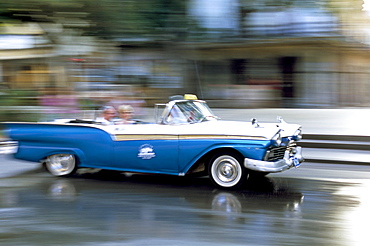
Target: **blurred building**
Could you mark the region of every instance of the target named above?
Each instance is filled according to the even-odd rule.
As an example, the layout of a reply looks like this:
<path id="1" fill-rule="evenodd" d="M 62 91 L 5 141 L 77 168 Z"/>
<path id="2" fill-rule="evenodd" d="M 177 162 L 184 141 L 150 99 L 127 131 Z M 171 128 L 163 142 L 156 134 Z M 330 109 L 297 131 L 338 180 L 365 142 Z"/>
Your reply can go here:
<path id="1" fill-rule="evenodd" d="M 53 82 L 57 83 L 60 76 L 61 67 L 52 67 L 52 61 L 56 56 L 54 51 L 54 47 L 45 34 L 44 30 L 36 23 L 27 23 L 25 24 L 10 24 L 0 26 L 0 89 L 11 89 L 15 90 L 20 89 L 33 89 L 46 86 Z"/>
<path id="2" fill-rule="evenodd" d="M 184 44 L 185 58 L 197 61 L 205 99 L 229 99 L 230 105 L 247 106 L 282 106 L 295 107 L 328 106 L 370 106 L 369 45 L 369 16 L 361 10 L 362 1 L 310 1 L 296 2 L 290 6 L 265 5 L 269 1 L 252 1 L 224 0 L 211 1 L 201 0 L 193 0 L 189 12 L 205 28 L 202 34 L 193 33 L 192 42 Z"/>
<path id="3" fill-rule="evenodd" d="M 123 81 L 138 81 L 145 86 L 148 98 L 164 98 L 167 94 L 184 92 L 195 93 L 200 97 L 208 100 L 215 107 L 325 107 L 348 106 L 370 106 L 369 46 L 370 47 L 369 17 L 362 9 L 362 1 L 355 0 L 343 1 L 292 1 L 290 5 L 275 4 L 280 1 L 208 0 L 190 0 L 188 6 L 188 17 L 197 24 L 197 28 L 189 28 L 186 33 L 186 38 L 179 41 L 146 39 L 125 39 L 117 40 L 121 49 L 121 61 L 119 76 Z"/>

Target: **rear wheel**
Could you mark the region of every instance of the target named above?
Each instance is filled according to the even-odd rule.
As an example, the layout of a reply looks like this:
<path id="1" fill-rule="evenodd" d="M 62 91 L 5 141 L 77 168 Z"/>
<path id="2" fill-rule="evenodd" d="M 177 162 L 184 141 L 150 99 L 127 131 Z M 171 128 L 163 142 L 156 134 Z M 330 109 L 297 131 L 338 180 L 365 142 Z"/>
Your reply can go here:
<path id="1" fill-rule="evenodd" d="M 236 188 L 240 186 L 244 182 L 244 178 L 246 174 L 246 170 L 242 167 L 242 160 L 236 155 L 232 153 L 223 153 L 213 157 L 210 163 L 209 168 L 209 175 L 212 182 L 217 186 L 224 188 Z"/>
<path id="2" fill-rule="evenodd" d="M 57 176 L 65 176 L 72 175 L 76 170 L 77 169 L 75 156 L 71 154 L 56 154 L 54 155 L 48 156 L 45 161 L 45 164 L 46 168 L 52 175 Z"/>

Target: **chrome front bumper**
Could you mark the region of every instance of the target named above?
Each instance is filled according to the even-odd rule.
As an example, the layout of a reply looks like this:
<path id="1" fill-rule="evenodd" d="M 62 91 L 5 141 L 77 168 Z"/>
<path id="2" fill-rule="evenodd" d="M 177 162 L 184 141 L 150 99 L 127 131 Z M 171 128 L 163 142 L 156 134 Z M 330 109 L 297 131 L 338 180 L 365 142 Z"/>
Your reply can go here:
<path id="1" fill-rule="evenodd" d="M 281 172 L 289 169 L 293 167 L 298 167 L 304 160 L 303 156 L 302 155 L 302 149 L 299 145 L 295 149 L 296 154 L 291 154 L 289 150 L 285 151 L 283 159 L 273 162 L 257 160 L 253 159 L 245 158 L 244 163 L 245 168 L 255 171 L 261 172 L 272 173 Z"/>

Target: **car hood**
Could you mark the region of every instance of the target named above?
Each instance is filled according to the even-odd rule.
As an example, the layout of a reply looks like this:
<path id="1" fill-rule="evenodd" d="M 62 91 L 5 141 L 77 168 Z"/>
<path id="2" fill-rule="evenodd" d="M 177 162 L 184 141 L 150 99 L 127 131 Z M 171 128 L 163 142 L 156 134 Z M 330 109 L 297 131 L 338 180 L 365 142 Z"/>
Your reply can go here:
<path id="1" fill-rule="evenodd" d="M 149 124 L 137 125 L 106 126 L 101 127 L 113 135 L 121 134 L 150 135 L 156 134 L 177 135 L 196 135 L 211 136 L 215 135 L 222 136 L 245 136 L 262 139 L 271 139 L 279 130 L 282 137 L 293 136 L 294 134 L 301 126 L 297 124 L 279 123 L 264 123 L 252 124 L 251 122 L 225 121 L 217 120 L 219 121 L 212 121 L 190 124 L 168 125 Z"/>
<path id="2" fill-rule="evenodd" d="M 279 131 L 282 137 L 292 136 L 301 126 L 297 124 L 279 123 L 263 123 L 253 124 L 250 122 L 226 121 L 211 121 L 197 124 L 189 125 L 183 128 L 185 132 L 188 128 L 187 134 L 191 133 L 198 134 L 211 134 L 220 135 L 218 134 L 227 135 L 246 136 L 259 137 L 270 139 Z"/>

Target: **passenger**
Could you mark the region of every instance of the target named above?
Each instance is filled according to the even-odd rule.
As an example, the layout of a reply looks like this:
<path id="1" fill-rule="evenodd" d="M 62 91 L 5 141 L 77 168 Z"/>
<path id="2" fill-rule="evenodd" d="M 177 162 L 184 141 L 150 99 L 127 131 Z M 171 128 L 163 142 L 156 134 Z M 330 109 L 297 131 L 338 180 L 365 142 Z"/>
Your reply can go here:
<path id="1" fill-rule="evenodd" d="M 102 117 L 98 117 L 95 121 L 104 125 L 114 125 L 114 123 L 113 119 L 114 119 L 116 115 L 116 111 L 114 107 L 110 106 L 106 106 L 102 108 L 103 114 L 102 112 Z"/>
<path id="2" fill-rule="evenodd" d="M 132 119 L 134 112 L 134 110 L 132 106 L 128 105 L 120 105 L 118 109 L 119 117 L 120 119 L 116 121 L 115 120 L 115 124 L 133 124 L 136 122 Z"/>

